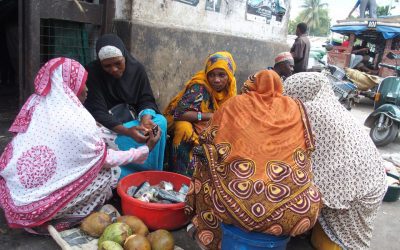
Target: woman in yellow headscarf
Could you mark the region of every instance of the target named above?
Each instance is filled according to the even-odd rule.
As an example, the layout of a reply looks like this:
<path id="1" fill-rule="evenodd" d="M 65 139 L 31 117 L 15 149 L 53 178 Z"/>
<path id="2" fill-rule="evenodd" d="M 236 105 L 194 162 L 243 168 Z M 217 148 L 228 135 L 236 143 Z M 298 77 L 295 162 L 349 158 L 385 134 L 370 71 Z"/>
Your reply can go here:
<path id="1" fill-rule="evenodd" d="M 189 166 L 192 156 L 192 148 L 198 144 L 198 135 L 212 117 L 214 112 L 227 100 L 236 95 L 236 80 L 234 74 L 236 69 L 236 65 L 230 52 L 216 52 L 207 58 L 204 69 L 196 73 L 185 85 L 184 89 L 180 92 L 173 99 L 167 107 L 164 113 L 167 119 L 168 125 L 168 132 L 173 138 L 169 161 L 170 170 L 176 172 L 189 176 L 193 174 L 193 167 Z"/>

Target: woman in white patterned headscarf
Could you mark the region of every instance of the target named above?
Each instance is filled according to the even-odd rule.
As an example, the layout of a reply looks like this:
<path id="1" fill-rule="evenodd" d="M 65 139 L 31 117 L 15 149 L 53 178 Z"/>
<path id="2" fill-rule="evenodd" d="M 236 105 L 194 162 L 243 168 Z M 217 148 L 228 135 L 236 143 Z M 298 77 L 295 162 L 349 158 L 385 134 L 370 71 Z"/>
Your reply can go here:
<path id="1" fill-rule="evenodd" d="M 86 86 L 87 72 L 80 63 L 71 59 L 59 57 L 48 61 L 39 71 L 34 81 L 35 91 L 26 102 L 9 130 L 15 134 L 12 140 L 6 147 L 0 157 L 0 205 L 11 228 L 24 228 L 30 232 L 39 233 L 47 233 L 47 225 L 51 223 L 58 231 L 74 226 L 98 207 L 103 205 L 112 195 L 111 189 L 116 187 L 118 176 L 111 169 L 123 164 L 134 162 L 143 163 L 161 135 L 151 136 L 146 145 L 139 148 L 125 151 L 116 151 L 106 148 L 94 119 L 81 103 L 85 100 L 87 91 Z"/>
<path id="2" fill-rule="evenodd" d="M 365 249 L 369 247 L 372 234 L 372 225 L 387 188 L 384 169 L 382 160 L 376 148 L 366 132 L 354 119 L 350 113 L 342 107 L 335 97 L 328 79 L 320 73 L 300 73 L 292 76 L 284 82 L 285 94 L 295 98 L 299 98 L 305 105 L 315 137 L 316 149 L 312 156 L 315 178 L 315 182 L 320 189 L 323 199 L 324 206 L 319 217 L 319 224 L 314 228 L 312 242 L 317 249 Z"/>

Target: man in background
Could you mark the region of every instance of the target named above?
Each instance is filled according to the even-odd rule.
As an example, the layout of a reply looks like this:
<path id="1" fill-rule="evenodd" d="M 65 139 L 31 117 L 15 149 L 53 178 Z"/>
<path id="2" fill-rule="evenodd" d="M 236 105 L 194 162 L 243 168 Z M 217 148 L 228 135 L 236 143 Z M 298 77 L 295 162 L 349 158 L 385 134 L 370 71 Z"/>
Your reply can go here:
<path id="1" fill-rule="evenodd" d="M 287 78 L 293 74 L 294 68 L 294 60 L 290 52 L 282 52 L 277 55 L 275 59 L 275 63 L 273 67 L 269 67 L 268 70 L 274 70 L 281 78 L 283 82 L 286 78 Z"/>
<path id="2" fill-rule="evenodd" d="M 355 55 L 354 61 L 352 57 L 351 59 L 351 63 L 350 67 L 366 73 L 368 74 L 377 75 L 378 75 L 379 71 L 378 69 L 374 69 L 373 67 L 370 63 L 370 56 L 368 55 Z"/>
<path id="3" fill-rule="evenodd" d="M 360 10 L 360 18 L 365 18 L 365 13 L 368 9 L 370 19 L 371 18 L 377 18 L 377 7 L 376 0 L 358 0 L 353 8 L 349 14 L 348 17 L 349 19 L 353 13 L 358 6 Z"/>
<path id="4" fill-rule="evenodd" d="M 297 38 L 296 38 L 294 43 L 290 51 L 291 54 L 294 60 L 294 73 L 304 72 L 307 71 L 308 62 L 310 49 L 310 42 L 307 36 L 307 24 L 305 23 L 300 23 L 297 25 L 296 32 Z"/>

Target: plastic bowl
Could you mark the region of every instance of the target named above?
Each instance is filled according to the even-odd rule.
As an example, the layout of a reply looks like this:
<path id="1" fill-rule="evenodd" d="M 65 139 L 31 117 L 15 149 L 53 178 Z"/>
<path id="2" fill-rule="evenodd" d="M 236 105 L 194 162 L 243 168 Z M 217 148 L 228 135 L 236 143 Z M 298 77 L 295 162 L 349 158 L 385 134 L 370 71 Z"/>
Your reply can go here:
<path id="1" fill-rule="evenodd" d="M 291 238 L 288 236 L 276 236 L 263 233 L 255 232 L 247 232 L 235 226 L 222 223 L 221 222 L 222 240 L 221 250 L 281 250 L 285 250 L 288 242 Z"/>
<path id="2" fill-rule="evenodd" d="M 124 215 L 132 215 L 141 219 L 147 226 L 151 230 L 163 229 L 168 230 L 174 230 L 180 228 L 188 223 L 189 219 L 184 212 L 185 203 L 167 204 L 160 204 L 143 202 L 127 195 L 126 192 L 130 186 L 137 186 L 147 180 L 152 185 L 156 185 L 163 181 L 170 181 L 174 186 L 174 190 L 178 191 L 182 184 L 190 185 L 190 180 L 188 177 L 175 173 L 163 171 L 144 171 L 131 174 L 121 179 L 118 184 L 117 191 L 121 199 L 122 211 Z"/>
<path id="3" fill-rule="evenodd" d="M 396 184 L 392 184 L 394 185 L 389 185 L 386 193 L 383 199 L 383 201 L 388 202 L 393 202 L 399 200 L 400 196 L 400 186 Z M 389 176 L 397 180 L 399 180 L 399 177 L 395 175 L 389 173 L 385 173 Z"/>
<path id="4" fill-rule="evenodd" d="M 383 199 L 383 201 L 388 202 L 393 202 L 399 200 L 400 196 L 400 186 L 398 185 L 389 185 L 386 193 Z"/>

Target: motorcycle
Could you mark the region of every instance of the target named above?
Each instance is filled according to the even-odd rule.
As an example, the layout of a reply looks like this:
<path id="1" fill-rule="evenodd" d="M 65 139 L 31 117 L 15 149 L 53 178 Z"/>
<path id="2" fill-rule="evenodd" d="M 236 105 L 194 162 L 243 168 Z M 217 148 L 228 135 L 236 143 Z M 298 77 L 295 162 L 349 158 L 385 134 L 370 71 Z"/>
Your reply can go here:
<path id="1" fill-rule="evenodd" d="M 348 110 L 352 110 L 351 109 L 355 102 L 358 97 L 357 94 L 357 87 L 351 81 L 347 79 L 344 71 L 338 67 L 333 65 L 330 65 L 318 59 L 318 61 L 325 66 L 321 73 L 325 75 L 329 79 L 336 97 L 337 97 L 339 102 Z"/>
<path id="2" fill-rule="evenodd" d="M 398 135 L 400 124 L 400 66 L 397 66 L 397 62 L 400 58 L 400 56 L 391 52 L 386 56 L 390 59 L 395 60 L 396 65 L 392 65 L 381 63 L 378 65 L 395 70 L 397 76 L 386 77 L 380 84 L 374 98 L 374 110 L 367 118 L 364 124 L 371 129 L 370 132 L 370 136 L 376 146 L 384 146 L 394 141 Z"/>

